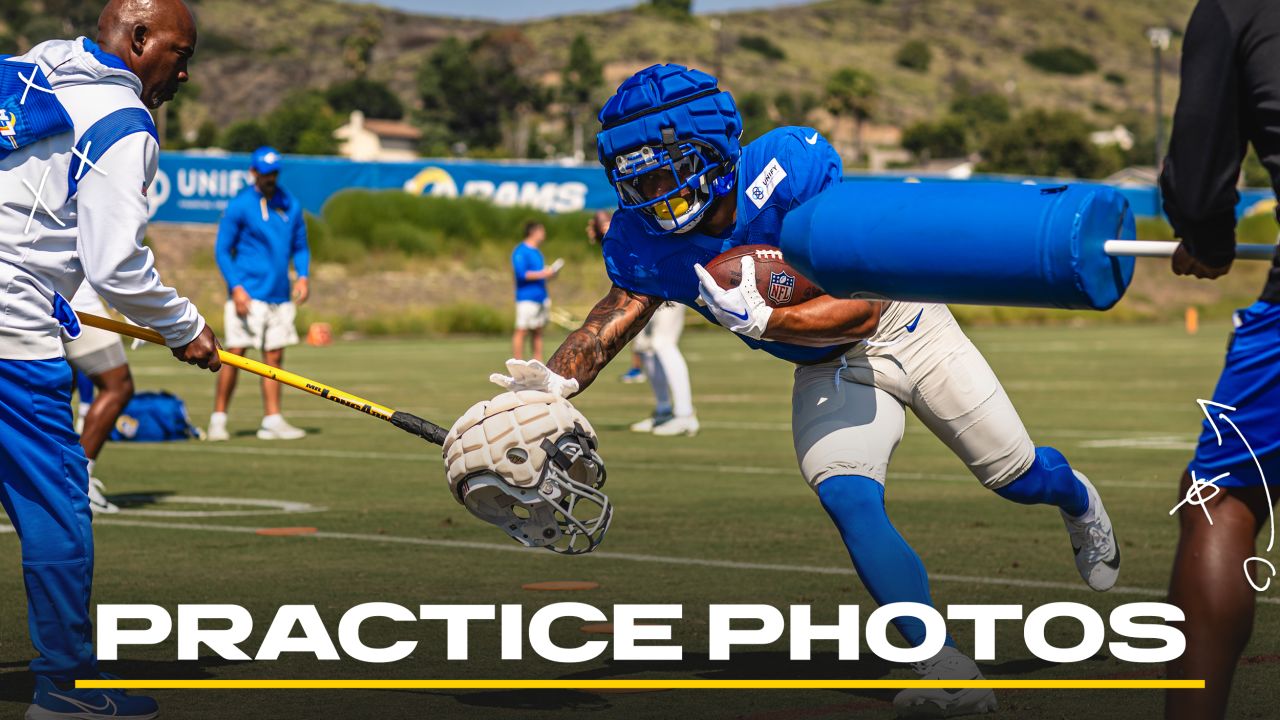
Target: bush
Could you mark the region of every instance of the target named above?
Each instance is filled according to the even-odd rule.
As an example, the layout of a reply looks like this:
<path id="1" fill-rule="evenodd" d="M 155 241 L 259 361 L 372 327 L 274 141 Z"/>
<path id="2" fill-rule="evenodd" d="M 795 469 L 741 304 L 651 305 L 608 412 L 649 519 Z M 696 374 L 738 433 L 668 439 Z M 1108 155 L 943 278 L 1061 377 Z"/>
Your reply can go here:
<path id="1" fill-rule="evenodd" d="M 1065 111 L 1047 111 L 1038 109 L 1027 112 L 990 134 L 981 150 L 984 161 L 978 171 L 1046 176 L 1060 176 L 1084 178 L 1099 178 L 1118 170 L 1122 164 L 1122 159 L 1118 153 L 1105 154 L 1089 140 L 1090 128 L 1083 118 L 1077 114 Z"/>
<path id="2" fill-rule="evenodd" d="M 1096 71 L 1098 67 L 1094 56 L 1070 46 L 1056 46 L 1033 50 L 1024 55 L 1025 62 L 1045 72 L 1057 74 L 1072 75 L 1082 75 Z"/>
<path id="3" fill-rule="evenodd" d="M 1116 72 L 1109 72 L 1104 75 L 1104 80 L 1109 83 L 1118 87 L 1122 87 L 1126 85 L 1127 81 L 1124 75 Z"/>
<path id="4" fill-rule="evenodd" d="M 324 260 L 349 261 L 354 248 L 361 255 L 369 253 L 394 253 L 418 257 L 458 256 L 465 257 L 484 255 L 492 247 L 493 255 L 505 256 L 522 237 L 523 226 L 530 221 L 542 222 L 547 230 L 547 240 L 542 249 L 548 257 L 583 258 L 596 253 L 586 241 L 584 231 L 590 214 L 583 212 L 550 214 L 524 207 L 500 207 L 478 198 L 451 198 L 415 196 L 401 191 L 346 190 L 334 195 L 325 205 L 313 231 L 313 251 Z"/>
<path id="5" fill-rule="evenodd" d="M 932 59 L 932 54 L 928 44 L 921 40 L 912 40 L 903 44 L 899 49 L 895 57 L 895 61 L 898 66 L 921 73 L 927 72 Z"/>
<path id="6" fill-rule="evenodd" d="M 969 138 L 964 121 L 952 115 L 937 122 L 921 122 L 904 129 L 901 145 L 919 159 L 962 157 L 969 153 Z"/>
<path id="7" fill-rule="evenodd" d="M 744 49 L 757 53 L 767 58 L 775 60 L 785 60 L 787 56 L 783 49 L 764 36 L 756 35 L 744 35 L 739 38 L 738 45 Z"/>
<path id="8" fill-rule="evenodd" d="M 330 107 L 342 117 L 349 116 L 352 111 L 359 110 L 368 118 L 398 120 L 404 117 L 404 110 L 402 102 L 385 84 L 362 78 L 358 78 L 338 83 L 325 90 L 325 98 Z"/>
<path id="9" fill-rule="evenodd" d="M 248 120 L 235 123 L 228 127 L 221 139 L 220 146 L 225 149 L 234 152 L 251 152 L 259 147 L 269 144 L 270 136 L 262 124 L 254 120 Z"/>

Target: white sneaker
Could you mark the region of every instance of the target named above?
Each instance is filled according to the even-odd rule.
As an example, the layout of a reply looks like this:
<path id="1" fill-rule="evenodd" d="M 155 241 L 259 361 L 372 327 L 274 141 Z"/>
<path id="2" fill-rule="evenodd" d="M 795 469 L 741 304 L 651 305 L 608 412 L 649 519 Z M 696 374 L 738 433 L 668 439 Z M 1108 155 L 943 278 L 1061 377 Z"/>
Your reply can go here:
<path id="1" fill-rule="evenodd" d="M 112 514 L 120 512 L 120 508 L 106 499 L 104 492 L 104 485 L 102 481 L 96 478 L 90 477 L 88 489 L 88 495 L 90 507 L 93 514 Z"/>
<path id="2" fill-rule="evenodd" d="M 895 697 L 893 703 L 900 717 L 922 717 L 943 718 L 985 713 L 997 710 L 998 704 L 993 691 L 989 689 L 911 689 L 900 691 Z M 913 664 L 911 668 L 925 680 L 982 680 L 983 676 L 974 661 L 952 646 L 946 646 L 935 656 L 925 661 Z"/>
<path id="3" fill-rule="evenodd" d="M 229 440 L 230 436 L 227 430 L 225 416 L 220 419 L 211 416 L 208 428 L 204 435 L 204 440 L 212 442 Z"/>
<path id="4" fill-rule="evenodd" d="M 650 416 L 629 426 L 629 428 L 632 432 L 643 433 L 652 433 L 655 428 L 672 420 L 673 416 L 669 414 L 651 415 Z"/>
<path id="5" fill-rule="evenodd" d="M 1107 591 L 1117 583 L 1120 566 L 1120 550 L 1114 534 L 1113 526 L 1097 491 L 1085 475 L 1073 470 L 1074 474 L 1087 489 L 1090 508 L 1082 518 L 1073 518 L 1064 511 L 1060 511 L 1064 520 L 1075 556 L 1075 563 L 1082 578 L 1094 591 Z"/>
<path id="6" fill-rule="evenodd" d="M 670 437 L 675 436 L 684 435 L 692 437 L 696 435 L 699 430 L 700 426 L 696 416 L 691 416 L 682 417 L 675 417 L 669 421 L 658 425 L 653 428 L 652 434 L 656 436 Z"/>
<path id="7" fill-rule="evenodd" d="M 300 439 L 306 436 L 306 431 L 288 424 L 281 416 L 275 416 L 271 418 L 264 418 L 261 426 L 257 431 L 257 437 L 261 440 L 289 440 Z"/>

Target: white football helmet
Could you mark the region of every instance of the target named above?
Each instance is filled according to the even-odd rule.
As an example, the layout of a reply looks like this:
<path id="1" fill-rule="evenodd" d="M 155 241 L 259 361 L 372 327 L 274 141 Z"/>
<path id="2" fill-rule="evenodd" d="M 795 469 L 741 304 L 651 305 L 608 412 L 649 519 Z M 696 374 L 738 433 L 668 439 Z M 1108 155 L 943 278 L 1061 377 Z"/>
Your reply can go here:
<path id="1" fill-rule="evenodd" d="M 474 515 L 498 527 L 527 547 L 544 547 L 561 554 L 589 553 L 599 545 L 611 522 L 612 510 L 608 497 L 599 490 L 607 477 L 595 434 L 588 421 L 565 398 L 539 391 L 507 392 L 471 407 L 452 427 L 443 445 L 446 470 L 452 495 Z"/>

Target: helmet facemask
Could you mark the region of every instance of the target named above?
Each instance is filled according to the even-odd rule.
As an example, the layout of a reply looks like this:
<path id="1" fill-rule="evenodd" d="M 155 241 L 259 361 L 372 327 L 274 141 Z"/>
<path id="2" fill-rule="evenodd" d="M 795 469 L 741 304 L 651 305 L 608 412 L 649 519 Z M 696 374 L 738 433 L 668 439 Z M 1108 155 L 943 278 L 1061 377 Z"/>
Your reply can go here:
<path id="1" fill-rule="evenodd" d="M 727 194 L 732 188 L 733 167 L 727 168 L 716 150 L 709 145 L 696 140 L 676 143 L 673 129 L 667 128 L 663 130 L 664 143 L 657 145 L 646 145 L 616 157 L 615 168 L 610 170 L 610 179 L 618 194 L 621 208 L 642 210 L 664 232 L 684 233 L 692 229 L 701 219 L 715 198 Z"/>
<path id="2" fill-rule="evenodd" d="M 543 547 L 562 554 L 580 554 L 590 552 L 599 545 L 613 517 L 609 498 L 598 489 L 605 483 L 605 470 L 593 437 L 576 423 L 574 428 L 554 441 L 545 438 L 539 446 L 548 457 L 535 483 L 527 487 L 513 485 L 491 470 L 482 471 L 464 480 L 457 486 L 464 505 L 476 516 L 503 529 L 510 536 L 528 547 Z M 524 452 L 521 448 L 509 452 Z"/>

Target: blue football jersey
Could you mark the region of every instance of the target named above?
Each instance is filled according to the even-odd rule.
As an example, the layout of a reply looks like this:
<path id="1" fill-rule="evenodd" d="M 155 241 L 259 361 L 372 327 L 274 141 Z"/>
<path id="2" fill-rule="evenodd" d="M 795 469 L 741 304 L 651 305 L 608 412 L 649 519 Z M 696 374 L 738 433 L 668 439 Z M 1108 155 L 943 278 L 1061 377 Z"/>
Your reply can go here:
<path id="1" fill-rule="evenodd" d="M 737 209 L 734 227 L 723 237 L 713 237 L 695 230 L 681 234 L 656 233 L 638 210 L 620 210 L 615 213 L 602 247 L 607 271 L 612 282 L 623 289 L 686 304 L 714 323 L 711 311 L 697 304 L 699 280 L 692 266 L 696 263 L 704 264 L 733 247 L 751 244 L 779 246 L 782 221 L 785 214 L 842 179 L 842 161 L 834 149 L 815 129 L 803 127 L 783 127 L 770 131 L 744 147 L 738 166 Z M 849 345 L 811 347 L 753 339 L 738 335 L 748 345 L 795 363 L 817 363 L 840 355 Z"/>

